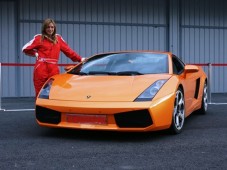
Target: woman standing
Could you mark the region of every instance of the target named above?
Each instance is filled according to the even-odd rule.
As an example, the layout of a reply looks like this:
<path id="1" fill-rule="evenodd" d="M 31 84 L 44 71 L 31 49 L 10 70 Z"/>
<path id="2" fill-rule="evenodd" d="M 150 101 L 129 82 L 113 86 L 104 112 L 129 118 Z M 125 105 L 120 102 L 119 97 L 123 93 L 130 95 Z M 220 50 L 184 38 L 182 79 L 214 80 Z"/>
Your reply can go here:
<path id="1" fill-rule="evenodd" d="M 56 34 L 56 25 L 54 21 L 54 20 L 47 18 L 49 19 L 44 20 L 42 27 L 42 34 L 35 35 L 34 38 L 23 47 L 22 50 L 25 54 L 31 56 L 36 57 L 36 63 L 34 69 L 34 73 L 33 80 L 36 94 L 36 98 L 43 85 L 50 77 L 59 73 L 58 63 L 60 52 L 61 51 L 74 62 L 79 62 L 82 60 L 80 56 L 68 46 L 68 45 L 63 39 L 60 35 Z"/>

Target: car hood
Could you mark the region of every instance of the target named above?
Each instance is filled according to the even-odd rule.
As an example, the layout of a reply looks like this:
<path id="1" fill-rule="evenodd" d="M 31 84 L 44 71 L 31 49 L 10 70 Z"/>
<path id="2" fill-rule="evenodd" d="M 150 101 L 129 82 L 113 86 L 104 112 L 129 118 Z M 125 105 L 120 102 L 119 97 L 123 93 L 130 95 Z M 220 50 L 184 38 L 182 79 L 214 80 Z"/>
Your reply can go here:
<path id="1" fill-rule="evenodd" d="M 146 89 L 152 84 L 156 81 L 162 79 L 169 79 L 171 75 L 165 74 L 146 75 L 132 76 L 81 76 L 66 74 L 62 74 L 64 75 L 55 76 L 53 84 L 50 93 L 49 99 L 56 100 L 74 101 L 93 102 L 99 102 L 124 101 L 126 102 L 133 101 Z"/>

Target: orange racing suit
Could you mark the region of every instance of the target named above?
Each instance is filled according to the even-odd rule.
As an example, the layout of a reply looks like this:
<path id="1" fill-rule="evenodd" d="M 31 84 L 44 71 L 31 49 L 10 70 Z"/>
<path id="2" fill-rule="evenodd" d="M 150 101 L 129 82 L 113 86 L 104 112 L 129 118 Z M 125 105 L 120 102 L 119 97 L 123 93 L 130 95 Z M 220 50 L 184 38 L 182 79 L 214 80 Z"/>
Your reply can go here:
<path id="1" fill-rule="evenodd" d="M 42 39 L 41 40 L 42 35 L 40 34 L 35 36 L 34 37 L 34 38 L 23 47 L 22 50 L 26 55 L 32 56 L 36 56 L 37 58 L 36 63 L 34 68 L 33 79 L 36 94 L 36 98 L 43 85 L 50 77 L 59 73 L 58 63 L 60 51 L 61 51 L 74 62 L 78 61 L 79 62 L 81 61 L 81 57 L 74 51 L 73 51 L 63 39 L 60 35 L 56 35 L 57 37 L 57 43 L 55 44 L 50 40 L 46 38 Z"/>

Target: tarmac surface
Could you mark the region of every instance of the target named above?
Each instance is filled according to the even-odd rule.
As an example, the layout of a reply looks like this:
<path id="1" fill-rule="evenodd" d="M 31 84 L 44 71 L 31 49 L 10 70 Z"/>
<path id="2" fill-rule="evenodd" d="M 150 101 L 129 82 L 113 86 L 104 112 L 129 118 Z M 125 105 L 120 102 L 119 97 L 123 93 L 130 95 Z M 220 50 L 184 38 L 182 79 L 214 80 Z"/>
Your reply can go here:
<path id="1" fill-rule="evenodd" d="M 59 169 L 76 169 L 125 170 L 160 169 L 208 169 L 227 170 L 227 94 L 212 94 L 211 104 L 209 104 L 207 115 L 193 114 L 187 118 L 185 124 L 183 132 L 178 135 L 171 135 L 164 131 L 144 133 L 125 133 L 75 130 L 63 129 L 52 129 L 40 127 L 37 125 L 34 112 L 35 102 L 34 98 L 3 98 L 2 101 L 0 115 L 0 169 Z"/>

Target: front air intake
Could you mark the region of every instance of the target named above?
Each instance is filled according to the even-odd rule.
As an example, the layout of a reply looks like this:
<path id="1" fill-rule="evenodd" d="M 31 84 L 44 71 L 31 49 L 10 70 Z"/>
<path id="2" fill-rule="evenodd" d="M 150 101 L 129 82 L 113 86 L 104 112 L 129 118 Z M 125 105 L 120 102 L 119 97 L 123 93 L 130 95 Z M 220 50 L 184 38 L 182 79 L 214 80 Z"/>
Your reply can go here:
<path id="1" fill-rule="evenodd" d="M 148 110 L 139 110 L 135 111 L 132 111 L 128 112 L 118 113 L 114 115 L 115 119 L 116 122 L 119 127 L 124 128 L 144 128 L 149 126 L 153 124 L 150 114 Z"/>
<path id="2" fill-rule="evenodd" d="M 56 124 L 60 123 L 61 119 L 61 113 L 57 111 L 50 109 L 39 106 L 36 106 L 36 118 L 39 122 L 52 124 Z"/>

